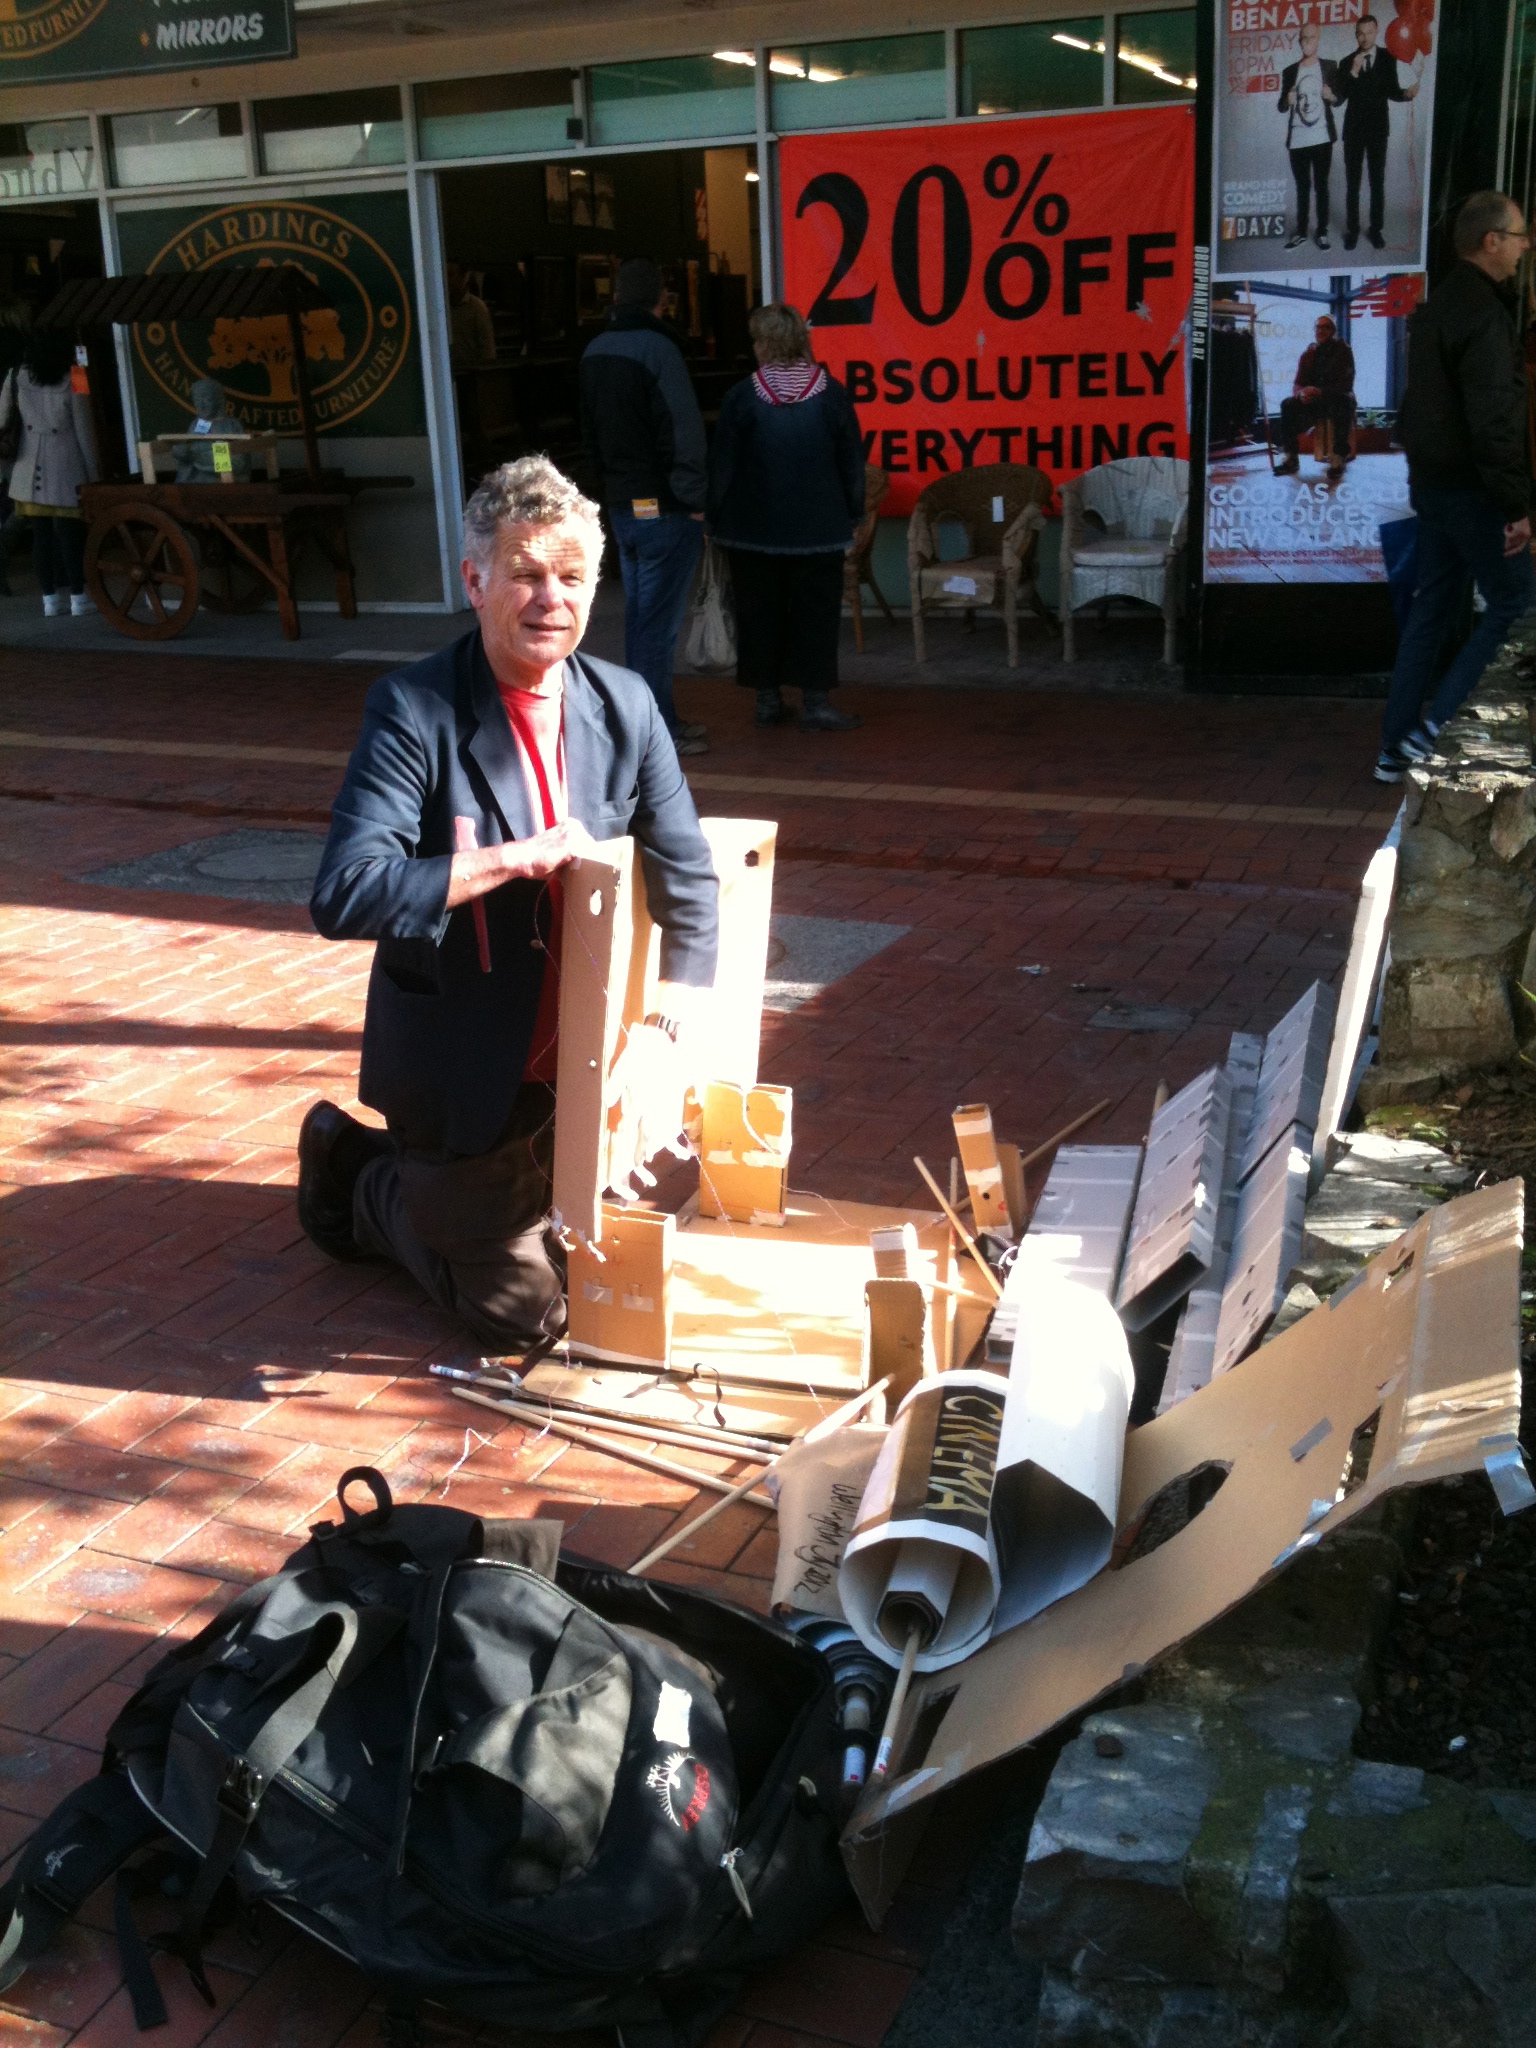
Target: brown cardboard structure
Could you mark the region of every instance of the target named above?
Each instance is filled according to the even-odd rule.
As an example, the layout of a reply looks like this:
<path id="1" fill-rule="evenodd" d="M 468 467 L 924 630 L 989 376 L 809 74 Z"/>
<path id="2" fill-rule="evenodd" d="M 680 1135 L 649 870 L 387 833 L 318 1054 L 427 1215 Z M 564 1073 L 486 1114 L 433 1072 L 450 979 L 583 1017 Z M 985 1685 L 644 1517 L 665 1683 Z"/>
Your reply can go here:
<path id="1" fill-rule="evenodd" d="M 1127 1438 L 1115 1556 L 1099 1576 L 958 1665 L 918 1678 L 906 1698 L 891 1777 L 867 1795 L 844 1833 L 844 1856 L 866 1914 L 876 1926 L 896 1889 L 931 1803 L 946 1787 L 1040 1738 L 1236 1605 L 1305 1549 L 1395 1489 L 1496 1466 L 1516 1440 L 1520 1417 L 1519 1308 L 1523 1190 L 1514 1180 L 1433 1208 L 1329 1301 L 1228 1373 Z M 1167 1540 L 1139 1555 L 1136 1537 L 1151 1508 L 1200 1472 L 1219 1485 L 1202 1510 Z M 1356 1433 L 1379 1415 L 1365 1483 L 1344 1487 Z"/>
<path id="2" fill-rule="evenodd" d="M 642 1128 L 621 1079 L 628 1037 L 656 1005 L 660 936 L 647 908 L 642 857 L 631 838 L 605 842 L 565 870 L 553 1205 L 569 1247 L 569 1343 L 574 1356 L 616 1365 L 701 1371 L 721 1378 L 847 1396 L 889 1370 L 904 1382 L 946 1355 L 955 1281 L 948 1225 L 936 1213 L 831 1201 L 788 1189 L 791 1091 L 758 1085 L 758 1051 L 769 933 L 775 828 L 762 820 L 703 818 L 720 885 L 721 952 L 714 989 L 683 1038 L 688 1084 L 701 1109 L 701 1182 L 713 1180 L 712 1192 L 672 1216 L 605 1198 L 638 1162 Z M 932 1303 L 926 1326 L 910 1305 L 880 1300 L 874 1323 L 864 1289 L 877 1278 L 870 1233 L 911 1225 L 915 1236 L 911 1280 Z"/>

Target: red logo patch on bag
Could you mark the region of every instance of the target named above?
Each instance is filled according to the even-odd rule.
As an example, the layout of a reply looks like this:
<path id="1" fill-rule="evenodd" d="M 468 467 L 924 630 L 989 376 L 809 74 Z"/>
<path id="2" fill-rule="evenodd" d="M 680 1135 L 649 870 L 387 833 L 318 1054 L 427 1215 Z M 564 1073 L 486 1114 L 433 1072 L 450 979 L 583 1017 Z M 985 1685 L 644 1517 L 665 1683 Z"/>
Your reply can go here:
<path id="1" fill-rule="evenodd" d="M 691 1831 L 703 1816 L 709 1803 L 711 1784 L 709 1769 L 690 1751 L 676 1750 L 651 1768 L 646 1777 L 646 1787 L 656 1793 L 663 1811 L 674 1826 L 685 1832 Z"/>

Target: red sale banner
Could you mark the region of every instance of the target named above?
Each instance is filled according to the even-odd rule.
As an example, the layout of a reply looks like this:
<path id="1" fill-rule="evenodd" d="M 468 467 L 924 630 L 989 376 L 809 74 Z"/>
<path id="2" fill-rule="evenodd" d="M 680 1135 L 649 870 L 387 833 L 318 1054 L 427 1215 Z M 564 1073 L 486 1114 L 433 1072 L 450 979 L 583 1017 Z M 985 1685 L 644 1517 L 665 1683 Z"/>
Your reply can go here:
<path id="1" fill-rule="evenodd" d="M 788 137 L 778 145 L 786 299 L 809 317 L 818 357 L 846 384 L 864 429 L 867 458 L 892 476 L 886 514 L 907 513 L 924 486 L 942 473 L 1005 460 L 1038 466 L 1058 482 L 1102 462 L 1134 455 L 1187 455 L 1186 330 L 1193 275 L 1193 110 L 1178 106 L 872 133 Z"/>

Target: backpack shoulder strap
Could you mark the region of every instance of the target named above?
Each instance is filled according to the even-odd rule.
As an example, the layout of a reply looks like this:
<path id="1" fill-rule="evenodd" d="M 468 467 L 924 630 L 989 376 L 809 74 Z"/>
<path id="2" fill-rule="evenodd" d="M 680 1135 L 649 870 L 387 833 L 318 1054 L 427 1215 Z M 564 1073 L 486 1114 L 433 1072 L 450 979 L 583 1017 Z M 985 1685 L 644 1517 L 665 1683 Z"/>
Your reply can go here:
<path id="1" fill-rule="evenodd" d="M 53 1939 L 91 1893 L 131 1855 L 165 1833 L 159 1822 L 137 1797 L 125 1772 L 115 1771 L 90 1780 L 66 1797 L 40 1825 L 23 1849 L 11 1878 L 0 1889 L 0 1991 L 10 1986 Z"/>

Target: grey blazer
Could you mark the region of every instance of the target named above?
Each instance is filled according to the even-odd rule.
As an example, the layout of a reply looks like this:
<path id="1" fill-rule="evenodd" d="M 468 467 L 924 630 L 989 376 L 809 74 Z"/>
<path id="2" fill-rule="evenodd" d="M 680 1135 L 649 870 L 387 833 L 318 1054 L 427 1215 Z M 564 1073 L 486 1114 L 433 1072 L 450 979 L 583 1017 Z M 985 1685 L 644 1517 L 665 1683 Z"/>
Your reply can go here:
<path id="1" fill-rule="evenodd" d="M 19 406 L 22 428 L 20 444 L 7 489 L 16 503 L 30 503 L 70 510 L 77 509 L 80 485 L 98 480 L 99 471 L 89 399 L 72 391 L 68 375 L 53 386 L 38 386 L 27 367 L 7 374 L 0 396 L 0 425 L 7 423 Z"/>

